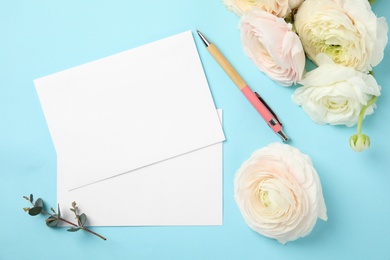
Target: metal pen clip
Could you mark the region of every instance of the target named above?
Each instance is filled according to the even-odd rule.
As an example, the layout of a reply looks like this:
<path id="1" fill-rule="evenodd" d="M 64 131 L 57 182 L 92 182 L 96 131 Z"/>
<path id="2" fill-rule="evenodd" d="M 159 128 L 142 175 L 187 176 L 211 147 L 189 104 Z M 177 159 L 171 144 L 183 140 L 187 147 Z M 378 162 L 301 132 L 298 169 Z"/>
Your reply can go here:
<path id="1" fill-rule="evenodd" d="M 280 124 L 282 127 L 282 123 L 281 122 L 277 116 L 273 111 L 263 99 L 257 92 L 253 92 L 260 101 L 267 109 L 273 116 L 275 118 L 271 119 L 269 123 L 272 125 Z"/>

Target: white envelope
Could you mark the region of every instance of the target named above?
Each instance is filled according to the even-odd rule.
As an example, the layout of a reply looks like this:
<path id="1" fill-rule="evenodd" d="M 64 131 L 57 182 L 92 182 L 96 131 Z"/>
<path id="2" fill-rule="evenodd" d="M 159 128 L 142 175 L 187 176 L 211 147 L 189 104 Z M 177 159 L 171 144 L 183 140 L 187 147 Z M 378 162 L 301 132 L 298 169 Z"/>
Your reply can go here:
<path id="1" fill-rule="evenodd" d="M 222 184 L 223 180 L 222 159 L 222 142 L 158 163 L 78 189 L 71 191 L 67 191 L 64 184 L 72 181 L 62 169 L 62 160 L 58 159 L 58 185 L 57 198 L 62 210 L 63 217 L 70 219 L 74 218 L 73 213 L 68 210 L 72 202 L 76 201 L 81 211 L 87 215 L 88 220 L 87 225 L 96 226 L 155 226 L 178 225 L 183 226 L 192 225 L 222 225 L 223 219 L 223 197 Z"/>
<path id="2" fill-rule="evenodd" d="M 149 165 L 223 141 L 224 136 L 192 34 L 190 31 L 180 34 L 89 63 L 41 78 L 34 81 L 52 138 L 56 149 L 58 160 L 62 162 L 61 169 L 71 180 L 66 188 L 70 190 L 126 173 Z"/>

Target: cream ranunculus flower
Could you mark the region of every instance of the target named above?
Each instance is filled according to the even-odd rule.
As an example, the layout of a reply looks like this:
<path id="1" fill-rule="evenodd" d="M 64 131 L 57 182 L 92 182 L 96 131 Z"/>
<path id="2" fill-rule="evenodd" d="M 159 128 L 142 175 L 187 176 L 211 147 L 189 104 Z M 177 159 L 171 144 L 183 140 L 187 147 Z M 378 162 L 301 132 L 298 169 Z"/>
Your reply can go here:
<path id="1" fill-rule="evenodd" d="M 319 65 L 319 67 L 307 73 L 301 81 L 302 87 L 297 88 L 293 95 L 293 99 L 296 104 L 302 106 L 303 110 L 310 116 L 313 121 L 319 124 L 326 124 L 337 125 L 344 124 L 348 126 L 353 126 L 358 122 L 359 114 L 361 110 L 373 96 L 380 96 L 380 87 L 373 76 L 355 70 L 354 68 L 346 67 L 336 64 L 325 54 L 319 54 L 316 60 Z M 373 114 L 373 105 L 366 109 L 365 115 Z"/>
<path id="2" fill-rule="evenodd" d="M 256 6 L 259 7 L 265 11 L 275 15 L 279 17 L 284 17 L 288 14 L 294 9 L 300 6 L 304 0 L 224 0 L 223 2 L 227 9 L 231 11 L 240 17 L 252 8 Z"/>
<path id="3" fill-rule="evenodd" d="M 318 53 L 325 53 L 331 57 L 333 61 L 344 66 L 353 67 L 359 71 L 368 72 L 383 59 L 384 49 L 388 40 L 387 34 L 388 28 L 385 18 L 377 18 L 371 9 L 370 3 L 366 0 L 306 0 L 300 7 L 295 17 L 295 27 L 305 50 L 311 60 L 315 61 L 315 58 Z"/>
<path id="4" fill-rule="evenodd" d="M 235 199 L 245 221 L 255 231 L 267 237 L 276 239 L 283 244 L 308 235 L 312 230 L 318 218 L 327 221 L 326 207 L 323 196 L 320 179 L 315 169 L 309 156 L 302 153 L 297 149 L 286 144 L 277 143 L 273 143 L 254 152 L 250 158 L 242 164 L 235 177 Z"/>
<path id="5" fill-rule="evenodd" d="M 264 11 L 256 6 L 242 16 L 240 21 L 241 39 L 244 50 L 247 55 L 252 61 L 258 69 L 265 73 L 269 77 L 284 86 L 289 86 L 299 81 L 303 75 L 305 64 L 305 56 L 303 48 L 299 38 L 292 30 L 291 24 L 287 24 L 284 20 Z"/>

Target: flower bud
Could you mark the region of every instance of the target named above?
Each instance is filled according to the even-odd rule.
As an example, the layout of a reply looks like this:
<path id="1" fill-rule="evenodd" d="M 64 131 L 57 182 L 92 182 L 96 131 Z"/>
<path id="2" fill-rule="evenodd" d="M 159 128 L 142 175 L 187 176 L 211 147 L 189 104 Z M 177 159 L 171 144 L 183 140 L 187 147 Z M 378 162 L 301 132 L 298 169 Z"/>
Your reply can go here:
<path id="1" fill-rule="evenodd" d="M 370 144 L 370 137 L 364 134 L 356 134 L 350 137 L 350 145 L 353 150 L 357 152 L 359 152 L 369 148 Z"/>

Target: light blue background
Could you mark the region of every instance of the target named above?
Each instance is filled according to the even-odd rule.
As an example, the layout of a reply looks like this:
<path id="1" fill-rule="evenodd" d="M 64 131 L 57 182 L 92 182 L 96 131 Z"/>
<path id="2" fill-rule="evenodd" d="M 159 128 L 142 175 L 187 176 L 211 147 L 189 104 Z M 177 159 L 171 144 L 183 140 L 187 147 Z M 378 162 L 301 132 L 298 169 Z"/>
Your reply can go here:
<path id="1" fill-rule="evenodd" d="M 350 149 L 348 139 L 357 129 L 340 126 L 320 126 L 313 123 L 303 111 L 292 102 L 291 96 L 295 88 L 286 88 L 279 86 L 260 73 L 243 53 L 239 37 L 238 18 L 224 7 L 221 1 L 199 0 L 134 1 L 122 0 L 105 1 L 99 0 L 37 1 L 0 0 L 0 255 L 0 259 L 197 259 L 389 259 L 390 237 L 390 141 L 388 131 L 390 124 L 390 82 L 389 78 L 390 54 L 387 47 L 383 62 L 375 68 L 376 78 L 383 88 L 374 114 L 365 120 L 363 131 L 371 136 L 372 144 L 368 151 L 356 153 Z M 262 94 L 263 98 L 274 108 L 284 123 L 286 132 L 292 139 L 291 144 L 311 156 L 321 178 L 329 217 L 327 222 L 319 221 L 309 236 L 283 246 L 252 231 L 244 222 L 233 198 L 233 181 L 236 169 L 257 149 L 280 140 L 266 125 L 212 58 L 196 36 L 197 45 L 216 105 L 224 110 L 224 128 L 227 140 L 224 144 L 224 225 L 216 227 L 101 227 L 92 229 L 109 238 L 105 242 L 85 232 L 69 233 L 62 228 L 54 229 L 46 228 L 43 216 L 30 217 L 21 209 L 29 204 L 21 197 L 32 193 L 52 206 L 56 205 L 56 155 L 33 83 L 34 79 L 188 30 L 198 29 L 210 38 L 228 58 L 251 87 Z M 378 0 L 372 8 L 378 16 L 389 16 L 390 1 Z M 119 208 L 111 214 L 121 214 Z"/>

